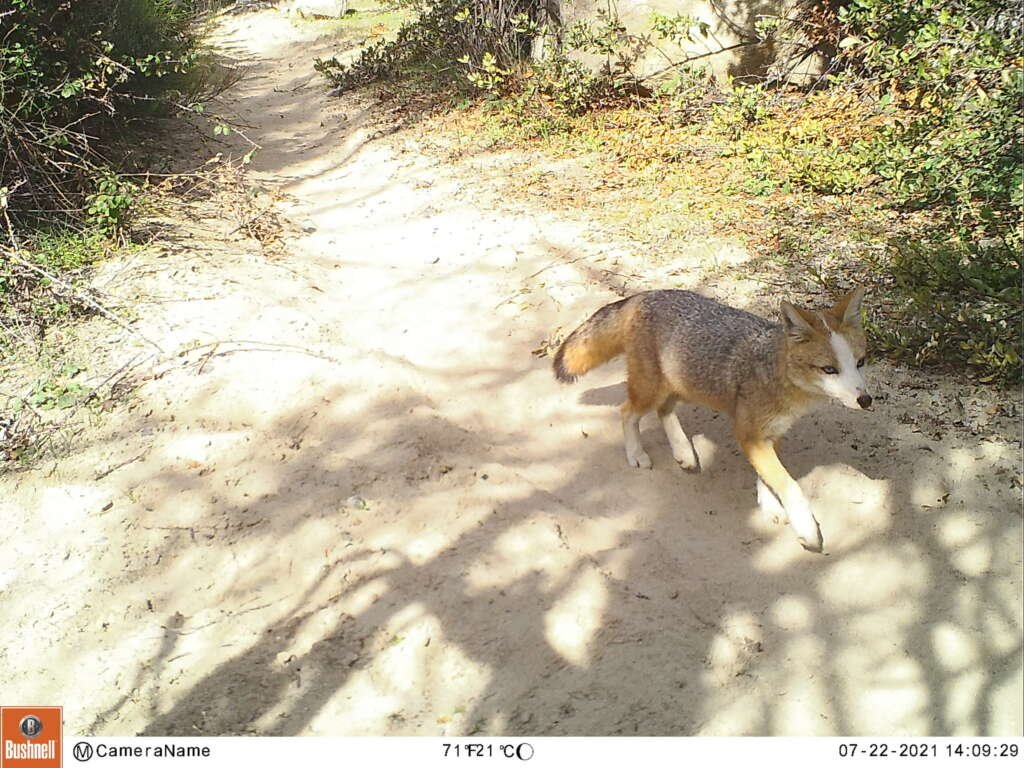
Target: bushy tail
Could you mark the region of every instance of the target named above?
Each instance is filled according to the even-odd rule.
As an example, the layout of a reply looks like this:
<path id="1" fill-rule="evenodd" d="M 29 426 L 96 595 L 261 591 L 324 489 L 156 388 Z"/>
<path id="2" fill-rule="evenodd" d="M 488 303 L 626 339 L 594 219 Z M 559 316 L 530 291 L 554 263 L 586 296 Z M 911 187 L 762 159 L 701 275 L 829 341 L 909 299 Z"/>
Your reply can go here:
<path id="1" fill-rule="evenodd" d="M 588 371 L 624 352 L 628 314 L 625 310 L 629 298 L 602 307 L 580 326 L 563 342 L 555 356 L 553 363 L 555 376 L 560 382 L 571 383 Z"/>

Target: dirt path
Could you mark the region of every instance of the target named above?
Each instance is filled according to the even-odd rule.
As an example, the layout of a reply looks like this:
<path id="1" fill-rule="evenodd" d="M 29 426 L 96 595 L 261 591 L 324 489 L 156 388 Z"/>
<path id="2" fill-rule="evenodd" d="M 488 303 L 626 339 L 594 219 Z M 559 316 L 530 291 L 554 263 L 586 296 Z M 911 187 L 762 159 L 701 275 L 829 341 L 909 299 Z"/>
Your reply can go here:
<path id="1" fill-rule="evenodd" d="M 679 409 L 705 465 L 699 476 L 678 471 L 660 428 L 644 423 L 653 472 L 627 470 L 615 406 L 622 396 L 620 367 L 603 368 L 574 387 L 559 387 L 536 350 L 559 326 L 567 329 L 622 290 L 659 286 L 661 266 L 585 222 L 509 196 L 503 180 L 514 159 L 484 154 L 450 163 L 418 150 L 415 130 L 383 135 L 373 107 L 357 98 L 327 99 L 310 59 L 332 48 L 270 11 L 227 18 L 223 35 L 253 69 L 224 99 L 260 145 L 254 172 L 288 194 L 280 209 L 298 228 L 277 260 L 234 241 L 223 221 L 193 221 L 176 249 L 122 289 L 146 307 L 136 328 L 166 350 L 128 407 L 103 415 L 74 456 L 0 481 L 0 518 L 7 534 L 0 574 L 0 672 L 5 702 L 63 703 L 69 733 L 120 734 L 1019 734 L 1022 728 L 1021 521 L 1016 403 L 992 403 L 955 383 L 881 365 L 874 371 L 879 408 L 868 414 L 831 407 L 798 423 L 783 448 L 783 458 L 817 507 L 829 554 L 814 557 L 755 512 L 754 475 L 736 451 L 725 420 L 695 409 Z M 695 258 L 688 284 L 737 302 L 748 289 L 738 278 L 705 284 Z"/>

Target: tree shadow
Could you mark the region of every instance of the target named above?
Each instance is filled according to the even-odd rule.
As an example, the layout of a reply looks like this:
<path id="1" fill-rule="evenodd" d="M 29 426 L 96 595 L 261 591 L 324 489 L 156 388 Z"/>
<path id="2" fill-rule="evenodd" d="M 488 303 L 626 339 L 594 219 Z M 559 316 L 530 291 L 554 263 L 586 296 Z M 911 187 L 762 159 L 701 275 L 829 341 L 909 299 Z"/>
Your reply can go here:
<path id="1" fill-rule="evenodd" d="M 845 410 L 825 410 L 798 423 L 781 455 L 811 492 L 830 546 L 827 557 L 803 553 L 789 532 L 756 520 L 752 472 L 732 446 L 729 425 L 701 408 L 679 408 L 685 427 L 719 448 L 702 474 L 679 473 L 656 426 L 643 433 L 657 468 L 641 473 L 624 468 L 613 404 L 621 383 L 570 394 L 609 425 L 605 434 L 581 438 L 578 446 L 523 448 L 509 435 L 467 430 L 442 415 L 419 410 L 423 400 L 385 398 L 352 418 L 330 418 L 302 427 L 305 403 L 273 422 L 266 441 L 285 444 L 302 428 L 303 443 L 277 471 L 266 457 L 257 468 L 275 490 L 250 505 L 220 505 L 211 526 L 213 550 L 239 547 L 231 532 L 254 517 L 268 522 L 247 535 L 256 571 L 208 596 L 209 606 L 231 612 L 259 580 L 284 578 L 276 552 L 311 552 L 304 524 L 325 524 L 345 547 L 296 579 L 285 608 L 227 650 L 210 643 L 200 653 L 206 672 L 184 688 L 166 684 L 177 649 L 166 639 L 136 673 L 158 679 L 165 705 L 153 707 L 142 735 L 437 733 L 527 735 L 1005 734 L 1016 715 L 1007 709 L 1007 690 L 1020 683 L 1020 518 L 1008 509 L 971 510 L 989 476 L 960 477 L 942 509 L 923 509 L 921 483 L 955 475 L 956 452 L 927 451 L 901 431 L 861 436 Z M 195 558 L 196 543 L 180 536 L 165 541 L 166 610 L 200 583 L 172 563 Z M 170 468 L 145 483 L 159 490 L 155 510 L 211 483 L 210 476 Z M 351 511 L 338 503 L 355 490 L 369 501 L 363 515 L 376 534 L 352 536 Z M 419 533 L 401 523 L 409 514 L 424 514 L 438 539 L 427 556 L 414 545 Z M 478 385 L 482 393 L 513 384 L 519 372 L 507 371 L 507 383 L 494 373 Z M 381 714 L 350 725 L 363 694 Z M 203 633 L 193 612 L 173 636 Z M 558 467 L 554 479 L 538 481 L 531 473 L 543 463 Z M 294 486 L 293 477 L 319 477 L 316 486 Z M 346 395 L 339 389 L 317 396 L 336 403 Z M 114 723 L 120 703 L 95 721 Z M 822 434 L 850 435 L 830 442 L 825 458 Z M 473 685 L 458 685 L 456 669 L 474 678 Z M 459 690 L 455 700 L 443 703 L 447 687 Z M 884 461 L 892 449 L 907 463 Z M 951 541 L 949 526 L 968 537 Z M 470 372 L 444 372 L 455 382 Z M 394 545 L 371 544 L 381 534 Z M 394 422 L 392 412 L 415 412 Z"/>

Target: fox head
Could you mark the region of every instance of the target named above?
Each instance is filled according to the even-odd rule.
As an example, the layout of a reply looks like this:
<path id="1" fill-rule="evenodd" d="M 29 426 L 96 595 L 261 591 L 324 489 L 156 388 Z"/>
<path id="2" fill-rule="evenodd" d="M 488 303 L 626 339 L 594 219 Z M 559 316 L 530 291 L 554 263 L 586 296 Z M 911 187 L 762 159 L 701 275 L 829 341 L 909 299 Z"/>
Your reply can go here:
<path id="1" fill-rule="evenodd" d="M 786 337 L 787 353 L 787 376 L 792 383 L 806 391 L 835 398 L 850 408 L 868 408 L 873 403 L 862 374 L 866 344 L 860 312 L 865 289 L 858 287 L 839 300 L 831 309 L 819 311 L 808 310 L 783 301 L 781 305 L 782 322 Z"/>

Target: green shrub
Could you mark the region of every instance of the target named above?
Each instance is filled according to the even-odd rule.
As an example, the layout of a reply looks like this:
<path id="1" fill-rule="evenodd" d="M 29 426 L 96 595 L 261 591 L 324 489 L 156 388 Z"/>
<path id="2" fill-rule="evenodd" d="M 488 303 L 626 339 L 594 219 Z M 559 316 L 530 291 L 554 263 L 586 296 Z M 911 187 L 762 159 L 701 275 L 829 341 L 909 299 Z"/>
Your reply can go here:
<path id="1" fill-rule="evenodd" d="M 9 258 L 0 249 L 0 349 L 13 346 L 21 341 L 38 337 L 49 326 L 72 317 L 85 315 L 93 309 L 78 296 L 69 292 L 61 285 L 55 285 L 47 275 L 57 276 L 63 284 L 75 284 L 82 272 L 105 255 L 108 245 L 106 235 L 96 230 L 83 233 L 76 230 L 63 228 L 37 231 L 32 234 L 31 249 L 22 251 L 25 263 Z"/>
<path id="2" fill-rule="evenodd" d="M 528 57 L 540 0 L 406 0 L 402 3 L 416 11 L 416 18 L 402 25 L 393 40 L 380 40 L 364 49 L 352 64 L 340 62 L 337 58 L 315 60 L 315 67 L 341 91 L 411 75 L 430 76 L 436 84 L 451 89 L 470 84 L 483 89 L 492 88 L 503 82 L 503 72 Z"/>
<path id="3" fill-rule="evenodd" d="M 870 328 L 877 345 L 895 356 L 913 363 L 949 367 L 966 364 L 983 381 L 1013 382 L 1020 379 L 1022 372 L 1021 347 L 1022 300 L 1019 257 L 1002 242 L 989 242 L 981 245 L 968 241 L 937 237 L 930 240 L 894 242 L 878 269 L 891 276 L 893 290 L 885 295 L 890 303 L 884 310 L 884 322 Z"/>
<path id="4" fill-rule="evenodd" d="M 893 340 L 893 347 L 919 361 L 947 360 L 966 363 L 987 380 L 1020 380 L 1022 327 L 1019 253 L 1024 241 L 1021 228 L 1024 217 L 1024 69 L 1024 6 L 997 0 L 921 0 L 912 4 L 888 0 L 854 0 L 838 12 L 847 34 L 844 59 L 854 68 L 858 82 L 884 82 L 879 104 L 894 111 L 894 119 L 865 148 L 865 156 L 898 205 L 931 211 L 932 222 L 919 241 L 894 243 L 887 268 L 904 303 L 880 338 Z"/>
<path id="5" fill-rule="evenodd" d="M 31 392 L 23 398 L 14 398 L 10 403 L 11 411 L 17 415 L 27 406 L 40 410 L 68 409 L 81 403 L 94 391 L 73 379 L 87 369 L 71 361 L 66 361 L 59 369 L 54 371 L 51 378 L 38 378 L 33 383 Z"/>
<path id="6" fill-rule="evenodd" d="M 97 179 L 95 190 L 86 197 L 87 222 L 105 234 L 113 234 L 120 230 L 125 224 L 138 191 L 137 186 L 108 171 Z"/>
<path id="7" fill-rule="evenodd" d="M 511 96 L 523 110 L 538 95 L 568 114 L 579 114 L 613 95 L 628 92 L 639 80 L 631 68 L 650 45 L 649 40 L 629 34 L 614 14 L 599 10 L 596 22 L 579 22 L 564 28 L 553 28 L 543 21 L 546 5 L 540 0 L 405 0 L 418 15 L 400 27 L 394 39 L 381 40 L 363 49 L 355 62 L 343 63 L 336 58 L 317 60 L 314 66 L 342 92 L 377 82 L 428 77 L 436 88 L 458 93 L 470 90 L 496 97 Z M 527 64 L 534 44 L 540 37 L 546 40 L 546 56 L 541 60 Z M 581 62 L 580 53 L 604 57 L 604 65 L 595 71 Z M 666 21 L 668 33 L 678 34 L 682 17 Z M 523 112 L 523 119 L 548 119 L 543 114 L 528 116 Z"/>
<path id="8" fill-rule="evenodd" d="M 712 111 L 712 120 L 716 127 L 724 132 L 733 140 L 739 140 L 746 130 L 762 123 L 772 114 L 774 105 L 777 100 L 777 95 L 762 84 L 751 85 L 731 82 L 724 93 L 724 98 Z"/>
<path id="9" fill-rule="evenodd" d="M 1024 6 L 995 0 L 842 0 L 807 5 L 815 13 L 802 34 L 838 51 L 827 76 L 818 81 L 820 92 L 774 103 L 763 86 L 735 86 L 715 111 L 715 123 L 746 161 L 752 180 L 741 187 L 754 195 L 793 185 L 828 194 L 856 194 L 873 186 L 893 209 L 928 212 L 915 220 L 913 237 L 892 238 L 882 256 L 867 263 L 891 300 L 872 330 L 878 344 L 895 356 L 918 364 L 964 365 L 986 381 L 1012 381 L 1021 379 L 1022 333 L 1020 255 L 1024 240 Z M 787 24 L 770 24 L 774 35 Z"/>
<path id="10" fill-rule="evenodd" d="M 1024 202 L 1021 135 L 1024 130 L 1024 115 L 1021 110 L 1024 93 L 1024 13 L 1021 5 L 998 0 L 921 0 L 911 3 L 888 0 L 853 0 L 838 13 L 849 34 L 846 54 L 862 75 L 890 84 L 882 99 L 897 102 L 905 109 L 896 122 L 878 135 L 874 150 L 876 171 L 890 182 L 901 202 L 922 206 L 941 203 L 956 207 L 958 219 L 977 220 L 984 209 L 1008 214 L 1020 210 Z"/>
<path id="11" fill-rule="evenodd" d="M 12 0 L 0 19 L 0 133 L 4 137 L 0 168 L 0 190 L 6 191 L 7 211 L 16 223 L 43 224 L 81 219 L 86 195 L 108 195 L 107 156 L 116 133 L 131 116 L 153 108 L 195 62 L 195 41 L 190 31 L 192 3 L 169 0 Z M 122 211 L 107 223 L 124 220 Z"/>
<path id="12" fill-rule="evenodd" d="M 118 173 L 117 160 L 125 128 L 138 116 L 169 108 L 194 82 L 190 79 L 200 55 L 192 29 L 198 0 L 8 0 L 0 8 L 0 223 L 5 235 L 0 243 L 0 349 L 37 336 L 51 324 L 96 309 L 77 286 L 82 270 L 106 252 L 109 239 L 120 234 L 128 222 L 139 191 Z"/>

